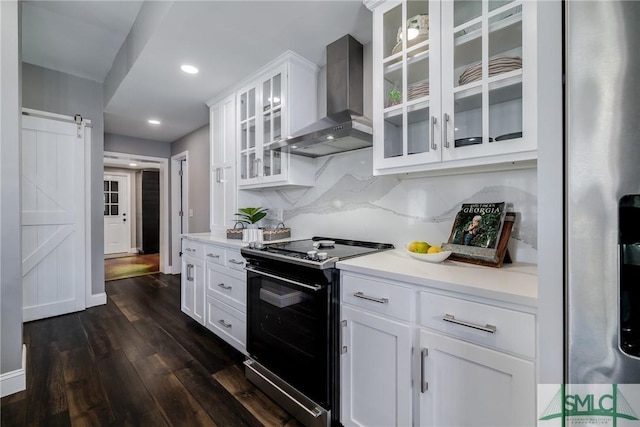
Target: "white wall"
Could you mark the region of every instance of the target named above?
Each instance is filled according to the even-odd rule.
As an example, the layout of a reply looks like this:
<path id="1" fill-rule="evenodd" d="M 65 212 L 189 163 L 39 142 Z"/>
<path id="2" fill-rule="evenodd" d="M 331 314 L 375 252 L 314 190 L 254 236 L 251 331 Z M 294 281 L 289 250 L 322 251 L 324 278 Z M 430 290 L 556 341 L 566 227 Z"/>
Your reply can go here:
<path id="1" fill-rule="evenodd" d="M 171 154 L 171 143 L 150 140 L 109 133 L 105 133 L 104 138 L 104 152 L 110 152 L 121 153 L 162 158 L 169 158 Z"/>
<path id="2" fill-rule="evenodd" d="M 188 203 L 187 212 L 193 211 L 193 216 L 189 216 L 188 221 L 189 233 L 206 232 L 210 230 L 210 152 L 209 125 L 206 125 L 175 141 L 171 145 L 171 155 L 173 155 L 188 151 Z"/>
<path id="3" fill-rule="evenodd" d="M 22 369 L 22 296 L 20 194 L 20 148 L 21 126 L 19 40 L 19 6 L 16 0 L 0 1 L 0 94 L 0 170 L 0 245 L 0 375 Z"/>

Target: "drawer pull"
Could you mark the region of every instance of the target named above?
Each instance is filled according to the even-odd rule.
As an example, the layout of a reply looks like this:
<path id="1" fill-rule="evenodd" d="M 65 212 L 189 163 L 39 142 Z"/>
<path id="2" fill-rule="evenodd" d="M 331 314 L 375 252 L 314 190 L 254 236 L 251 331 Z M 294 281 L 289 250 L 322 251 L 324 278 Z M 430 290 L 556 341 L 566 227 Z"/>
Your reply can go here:
<path id="1" fill-rule="evenodd" d="M 487 324 L 484 326 L 465 321 L 456 319 L 454 315 L 445 314 L 442 320 L 445 321 L 479 330 L 492 334 L 496 332 L 497 328 L 495 326 Z"/>
<path id="2" fill-rule="evenodd" d="M 220 255 L 215 254 L 211 253 L 208 253 L 207 256 L 213 258 L 218 259 L 216 258 L 220 258 Z"/>
<path id="3" fill-rule="evenodd" d="M 232 326 L 232 324 L 228 323 L 225 322 L 224 319 L 222 319 L 218 320 L 219 325 L 220 324 L 224 327 L 228 329 L 230 329 Z"/>
<path id="4" fill-rule="evenodd" d="M 190 248 L 186 248 L 185 250 L 189 252 L 194 252 L 197 250 Z"/>
<path id="5" fill-rule="evenodd" d="M 239 265 L 243 265 L 244 263 L 243 261 L 239 261 L 235 259 L 230 259 L 229 262 L 235 264 Z"/>
<path id="6" fill-rule="evenodd" d="M 355 295 L 354 296 L 358 298 L 367 300 L 383 304 L 387 304 L 389 303 L 389 299 L 385 298 L 380 298 L 368 296 L 361 292 L 357 292 L 353 294 Z"/>
<path id="7" fill-rule="evenodd" d="M 231 286 L 227 286 L 223 283 L 221 283 L 217 285 L 219 287 L 225 290 L 231 290 L 232 288 Z"/>

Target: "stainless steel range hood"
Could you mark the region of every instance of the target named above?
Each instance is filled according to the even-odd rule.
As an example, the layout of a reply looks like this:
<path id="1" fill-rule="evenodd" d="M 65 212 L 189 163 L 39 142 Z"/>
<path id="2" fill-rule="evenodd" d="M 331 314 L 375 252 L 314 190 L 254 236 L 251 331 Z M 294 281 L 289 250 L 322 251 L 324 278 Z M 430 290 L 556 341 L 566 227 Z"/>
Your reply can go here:
<path id="1" fill-rule="evenodd" d="M 312 124 L 298 131 L 290 137 L 280 142 L 274 150 L 287 152 L 308 157 L 318 157 L 372 146 L 372 122 L 363 116 L 363 45 L 348 34 L 327 46 L 327 63 L 326 67 L 327 81 L 327 116 Z"/>

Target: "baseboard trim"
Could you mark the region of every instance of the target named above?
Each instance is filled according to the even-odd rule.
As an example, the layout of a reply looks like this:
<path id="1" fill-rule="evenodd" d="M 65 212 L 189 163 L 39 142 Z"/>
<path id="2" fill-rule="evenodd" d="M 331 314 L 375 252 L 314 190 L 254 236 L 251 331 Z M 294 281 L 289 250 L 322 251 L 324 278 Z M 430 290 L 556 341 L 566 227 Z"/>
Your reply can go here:
<path id="1" fill-rule="evenodd" d="M 87 301 L 87 308 L 106 304 L 107 302 L 107 298 L 106 293 L 102 292 L 104 293 L 94 294 L 90 295 L 90 296 Z"/>
<path id="2" fill-rule="evenodd" d="M 3 397 L 22 391 L 26 389 L 26 345 L 23 344 L 22 349 L 22 368 L 20 369 L 5 373 L 0 375 L 0 397 Z"/>

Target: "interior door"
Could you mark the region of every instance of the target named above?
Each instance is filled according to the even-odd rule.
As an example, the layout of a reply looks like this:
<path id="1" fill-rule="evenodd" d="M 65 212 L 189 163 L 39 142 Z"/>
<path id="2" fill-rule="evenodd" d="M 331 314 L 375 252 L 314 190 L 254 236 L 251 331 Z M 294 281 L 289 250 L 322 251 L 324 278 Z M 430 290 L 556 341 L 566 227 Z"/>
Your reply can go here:
<path id="1" fill-rule="evenodd" d="M 129 252 L 130 244 L 130 222 L 128 200 L 129 177 L 125 175 L 104 175 L 104 254 L 125 253 Z"/>
<path id="2" fill-rule="evenodd" d="M 28 321 L 85 309 L 85 183 L 84 134 L 84 126 L 66 122 L 30 116 L 22 116 L 22 184 L 21 199 L 22 221 L 23 321 Z"/>

